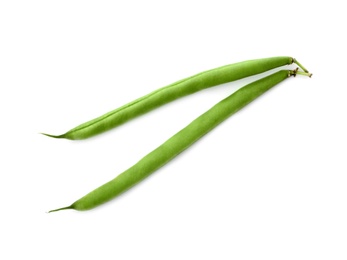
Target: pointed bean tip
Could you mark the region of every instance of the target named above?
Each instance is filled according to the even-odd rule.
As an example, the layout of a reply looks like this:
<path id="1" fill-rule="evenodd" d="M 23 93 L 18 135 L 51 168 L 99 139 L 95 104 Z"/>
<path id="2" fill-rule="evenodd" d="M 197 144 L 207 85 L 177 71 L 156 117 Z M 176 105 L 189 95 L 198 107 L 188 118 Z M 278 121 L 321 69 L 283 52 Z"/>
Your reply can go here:
<path id="1" fill-rule="evenodd" d="M 51 210 L 50 210 L 46 213 L 50 213 L 59 211 L 69 209 L 73 209 L 73 206 L 71 205 L 67 207 L 65 207 L 59 208 Z"/>
<path id="2" fill-rule="evenodd" d="M 39 133 L 41 134 L 49 137 L 56 138 L 62 138 L 65 136 L 63 135 L 53 135 L 45 133 Z"/>

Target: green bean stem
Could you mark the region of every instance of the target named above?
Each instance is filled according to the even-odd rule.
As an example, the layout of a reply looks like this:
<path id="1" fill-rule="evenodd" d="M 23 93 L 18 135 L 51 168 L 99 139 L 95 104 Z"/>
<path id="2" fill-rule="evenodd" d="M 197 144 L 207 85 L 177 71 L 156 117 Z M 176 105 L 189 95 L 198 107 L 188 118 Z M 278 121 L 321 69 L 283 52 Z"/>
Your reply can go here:
<path id="1" fill-rule="evenodd" d="M 57 135 L 43 134 L 55 138 L 64 138 L 73 140 L 84 139 L 91 137 L 109 130 L 122 124 L 136 117 L 146 113 L 158 107 L 182 97 L 213 86 L 237 80 L 254 75 L 282 66 L 291 64 L 296 60 L 290 57 L 282 56 L 284 57 L 276 57 L 252 60 L 232 64 L 206 71 L 166 86 L 114 110 L 110 112 L 76 127 L 61 135 Z"/>
<path id="2" fill-rule="evenodd" d="M 134 165 L 110 181 L 91 192 L 67 207 L 51 211 L 51 212 L 64 209 L 86 210 L 91 209 L 110 200 L 119 195 L 133 186 L 167 163 L 194 143 L 230 116 L 267 91 L 282 81 L 295 74 L 295 71 L 282 70 L 247 85 L 218 103 L 206 112 L 200 116 L 157 148 L 144 157 Z"/>
<path id="3" fill-rule="evenodd" d="M 296 71 L 295 74 L 297 74 L 305 76 L 312 77 L 313 74 L 308 72 Z"/>
<path id="4" fill-rule="evenodd" d="M 299 63 L 294 57 L 293 62 L 299 66 L 304 72 L 309 73 L 309 71 L 300 63 Z"/>

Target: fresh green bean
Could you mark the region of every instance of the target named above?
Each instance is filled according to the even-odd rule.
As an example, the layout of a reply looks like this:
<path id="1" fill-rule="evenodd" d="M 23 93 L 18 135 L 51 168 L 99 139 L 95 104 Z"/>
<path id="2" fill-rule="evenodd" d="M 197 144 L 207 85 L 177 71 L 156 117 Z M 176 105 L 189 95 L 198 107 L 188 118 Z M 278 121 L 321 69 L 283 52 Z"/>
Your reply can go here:
<path id="1" fill-rule="evenodd" d="M 282 66 L 291 64 L 297 61 L 290 57 L 282 56 L 284 57 L 276 57 L 259 59 L 246 61 L 228 65 L 203 72 L 179 81 L 155 91 L 99 117 L 78 126 L 61 135 L 56 135 L 44 134 L 55 138 L 64 138 L 74 140 L 85 139 L 104 132 L 120 125 L 136 117 L 146 113 L 156 108 L 179 98 L 216 85 L 237 80 L 254 75 Z"/>
<path id="2" fill-rule="evenodd" d="M 127 190 L 167 163 L 190 146 L 195 142 L 214 128 L 219 124 L 265 92 L 292 75 L 296 75 L 296 71 L 282 70 L 247 85 L 218 103 L 206 112 L 200 116 L 157 148 L 144 157 L 134 165 L 119 175 L 115 178 L 86 195 L 69 206 L 50 211 L 51 212 L 65 209 L 88 210 L 108 201 Z"/>

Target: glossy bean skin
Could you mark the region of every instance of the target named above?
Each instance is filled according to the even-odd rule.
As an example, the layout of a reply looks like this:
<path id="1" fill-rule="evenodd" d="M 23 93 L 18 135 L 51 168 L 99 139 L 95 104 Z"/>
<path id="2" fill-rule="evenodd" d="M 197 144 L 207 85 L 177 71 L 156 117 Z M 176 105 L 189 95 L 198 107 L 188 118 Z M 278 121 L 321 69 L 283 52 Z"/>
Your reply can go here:
<path id="1" fill-rule="evenodd" d="M 293 71 L 282 70 L 247 85 L 218 103 L 206 112 L 200 116 L 157 148 L 144 157 L 134 165 L 110 181 L 91 192 L 75 202 L 70 206 L 52 211 L 65 209 L 88 210 L 106 202 L 119 195 L 133 186 L 167 163 L 194 143 L 226 119 L 274 86 L 283 81 L 293 74 Z"/>
<path id="2" fill-rule="evenodd" d="M 64 138 L 72 140 L 79 140 L 88 138 L 102 133 L 120 125 L 136 117 L 146 113 L 158 107 L 173 101 L 181 97 L 192 94 L 198 91 L 214 86 L 233 81 L 261 73 L 282 66 L 292 64 L 294 60 L 292 57 L 281 56 L 277 57 L 267 58 L 245 61 L 224 66 L 203 72 L 161 88 L 151 93 L 129 103 L 99 117 L 78 126 L 61 135 L 57 135 L 44 134 L 55 138 Z"/>

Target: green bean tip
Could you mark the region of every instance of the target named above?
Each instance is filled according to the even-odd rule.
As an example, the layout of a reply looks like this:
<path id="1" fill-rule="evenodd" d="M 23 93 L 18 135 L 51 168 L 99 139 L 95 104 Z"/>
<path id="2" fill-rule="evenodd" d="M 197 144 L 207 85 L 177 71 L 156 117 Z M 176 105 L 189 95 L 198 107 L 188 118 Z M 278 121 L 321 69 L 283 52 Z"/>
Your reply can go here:
<path id="1" fill-rule="evenodd" d="M 64 207 L 52 210 L 51 210 L 46 213 L 50 213 L 62 210 L 71 209 L 73 209 L 73 206 L 71 205 L 67 207 Z"/>
<path id="2" fill-rule="evenodd" d="M 56 138 L 64 138 L 64 135 L 53 135 L 45 133 L 39 133 L 41 134 L 49 137 Z"/>

